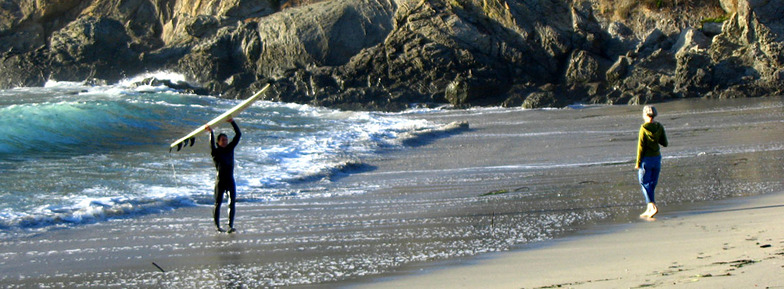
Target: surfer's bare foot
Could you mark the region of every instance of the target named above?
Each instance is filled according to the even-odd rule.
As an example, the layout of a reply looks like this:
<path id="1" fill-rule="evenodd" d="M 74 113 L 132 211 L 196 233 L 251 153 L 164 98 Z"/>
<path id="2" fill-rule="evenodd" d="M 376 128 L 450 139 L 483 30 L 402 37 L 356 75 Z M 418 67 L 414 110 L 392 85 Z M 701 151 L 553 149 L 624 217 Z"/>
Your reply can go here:
<path id="1" fill-rule="evenodd" d="M 231 228 L 226 232 L 230 234 L 232 233 L 234 233 L 237 231 L 233 228 Z"/>
<path id="2" fill-rule="evenodd" d="M 218 227 L 216 231 L 220 233 L 225 233 L 226 231 L 219 227 Z"/>

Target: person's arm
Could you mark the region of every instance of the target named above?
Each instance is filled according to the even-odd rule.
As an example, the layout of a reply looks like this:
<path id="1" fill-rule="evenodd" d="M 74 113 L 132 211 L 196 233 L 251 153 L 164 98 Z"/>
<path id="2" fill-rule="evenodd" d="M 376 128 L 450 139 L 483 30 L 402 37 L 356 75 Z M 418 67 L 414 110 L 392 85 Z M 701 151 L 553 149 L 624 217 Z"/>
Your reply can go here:
<path id="1" fill-rule="evenodd" d="M 229 145 L 232 147 L 236 146 L 238 143 L 241 137 L 241 132 L 238 126 L 234 120 L 233 119 L 229 119 L 229 121 L 231 124 L 234 130 L 235 135 Z"/>
<path id="2" fill-rule="evenodd" d="M 644 133 L 644 128 L 642 127 L 641 126 L 638 136 L 637 154 L 636 158 L 635 169 L 639 169 L 641 164 L 642 157 L 644 148 L 644 140 L 645 136 Z"/>
<path id="3" fill-rule="evenodd" d="M 666 132 L 663 125 L 662 128 L 662 134 L 659 140 L 659 145 L 660 143 L 663 147 L 667 147 L 668 145 L 668 140 L 666 134 Z"/>
<path id="4" fill-rule="evenodd" d="M 205 130 L 209 131 L 210 133 L 210 146 L 211 150 L 214 150 L 216 147 L 214 134 L 213 129 L 209 126 L 205 126 Z"/>

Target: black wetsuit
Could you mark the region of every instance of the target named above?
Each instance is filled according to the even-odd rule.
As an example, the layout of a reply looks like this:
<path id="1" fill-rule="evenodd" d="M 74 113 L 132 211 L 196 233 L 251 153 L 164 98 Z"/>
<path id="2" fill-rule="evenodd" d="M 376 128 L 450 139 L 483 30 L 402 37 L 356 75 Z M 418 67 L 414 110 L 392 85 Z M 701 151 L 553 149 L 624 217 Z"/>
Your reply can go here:
<path id="1" fill-rule="evenodd" d="M 217 228 L 220 229 L 220 209 L 225 191 L 229 193 L 229 227 L 233 229 L 235 211 L 236 195 L 236 188 L 233 175 L 234 165 L 234 150 L 240 140 L 241 134 L 240 130 L 236 123 L 232 121 L 231 124 L 233 127 L 235 135 L 229 144 L 225 147 L 220 147 L 216 145 L 216 141 L 213 133 L 210 134 L 211 150 L 211 154 L 217 171 L 217 175 L 214 193 L 215 201 L 213 212 L 214 221 Z"/>

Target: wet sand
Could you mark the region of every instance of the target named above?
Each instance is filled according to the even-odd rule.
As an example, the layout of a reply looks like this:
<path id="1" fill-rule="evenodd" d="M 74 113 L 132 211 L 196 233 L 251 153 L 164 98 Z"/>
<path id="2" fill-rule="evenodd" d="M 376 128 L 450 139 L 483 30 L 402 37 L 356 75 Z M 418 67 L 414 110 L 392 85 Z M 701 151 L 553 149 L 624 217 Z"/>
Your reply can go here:
<path id="1" fill-rule="evenodd" d="M 643 238 L 648 230 L 658 236 L 685 235 L 697 245 L 726 238 L 727 247 L 746 248 L 747 243 L 719 235 L 709 236 L 710 231 L 724 231 L 728 221 L 743 222 L 743 217 L 701 225 L 701 218 L 720 220 L 726 216 L 700 213 L 724 200 L 740 200 L 742 208 L 761 208 L 731 211 L 774 218 L 780 199 L 764 199 L 761 205 L 742 198 L 784 191 L 784 144 L 784 101 L 780 98 L 762 99 L 719 101 L 677 101 L 657 105 L 672 145 L 664 150 L 662 179 L 657 194 L 661 212 L 656 222 L 645 222 L 636 217 L 645 208 L 633 168 L 636 135 L 641 121 L 639 106 L 594 107 L 557 110 L 468 110 L 408 115 L 441 123 L 468 122 L 469 129 L 426 132 L 408 140 L 404 149 L 392 149 L 334 174 L 329 180 L 303 181 L 301 191 L 335 191 L 335 197 L 265 203 L 239 203 L 237 215 L 238 234 L 217 234 L 212 227 L 209 207 L 197 207 L 50 231 L 31 237 L 0 241 L 0 284 L 7 288 L 96 286 L 101 287 L 191 288 L 238 287 L 260 288 L 293 285 L 308 287 L 396 286 L 402 284 L 423 288 L 440 287 L 443 277 L 472 288 L 533 287 L 559 284 L 569 286 L 632 287 L 646 284 L 647 273 L 662 272 L 663 276 L 690 274 L 693 260 L 680 259 L 635 266 L 636 277 L 595 283 L 620 276 L 613 264 L 627 264 L 633 255 L 615 254 L 604 268 L 595 262 L 605 255 L 576 254 L 594 239 L 598 248 L 644 254 L 643 248 L 667 247 L 682 256 L 717 255 L 715 248 L 702 250 L 672 240 Z M 547 278 L 544 263 L 572 270 L 552 269 L 557 275 L 599 266 L 611 274 L 574 273 L 574 278 L 536 279 L 543 282 L 524 283 L 500 277 L 489 282 L 470 272 L 501 272 L 511 264 L 526 264 L 519 270 L 508 271 L 510 276 L 525 271 L 536 277 Z M 780 252 L 782 235 L 745 232 L 746 222 L 726 227 L 772 244 L 766 252 Z M 612 245 L 616 235 L 630 241 Z M 734 262 L 735 254 L 716 262 Z M 697 234 L 699 226 L 705 226 L 706 234 Z M 770 224 L 759 222 L 758 232 Z"/>
<path id="2" fill-rule="evenodd" d="M 564 239 L 541 246 L 530 246 L 515 251 L 492 255 L 478 260 L 467 261 L 458 266 L 428 270 L 403 277 L 389 279 L 351 288 L 650 288 L 783 288 L 784 284 L 784 233 L 780 223 L 784 215 L 784 191 L 773 194 L 714 205 L 711 209 L 693 209 L 667 213 L 653 221 L 630 225 L 606 227 L 583 236 Z"/>

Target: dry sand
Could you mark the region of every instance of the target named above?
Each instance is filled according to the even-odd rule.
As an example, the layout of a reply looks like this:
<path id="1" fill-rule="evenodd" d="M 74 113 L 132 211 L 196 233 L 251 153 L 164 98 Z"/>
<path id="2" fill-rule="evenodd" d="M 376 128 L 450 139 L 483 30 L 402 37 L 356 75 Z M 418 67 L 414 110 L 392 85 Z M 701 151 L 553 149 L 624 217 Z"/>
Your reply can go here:
<path id="1" fill-rule="evenodd" d="M 784 192 L 751 198 L 720 209 L 686 211 L 662 214 L 654 221 L 613 228 L 618 231 L 565 239 L 543 247 L 503 253 L 462 266 L 438 269 L 422 274 L 367 284 L 368 288 L 639 288 L 643 287 L 670 288 L 784 288 L 784 229 L 781 225 L 784 218 Z"/>

